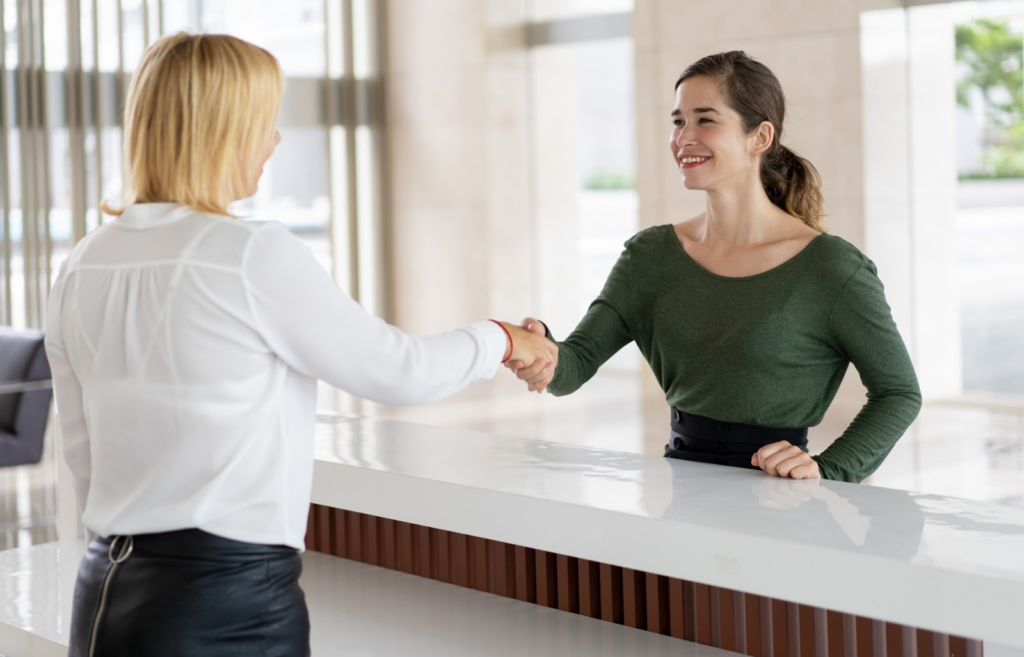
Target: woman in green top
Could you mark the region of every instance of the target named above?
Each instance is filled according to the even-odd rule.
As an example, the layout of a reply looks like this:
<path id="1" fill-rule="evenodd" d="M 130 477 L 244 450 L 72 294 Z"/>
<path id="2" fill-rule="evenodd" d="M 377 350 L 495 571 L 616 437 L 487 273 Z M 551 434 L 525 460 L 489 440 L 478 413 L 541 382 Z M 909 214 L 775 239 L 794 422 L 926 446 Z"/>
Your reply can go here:
<path id="1" fill-rule="evenodd" d="M 652 368 L 673 410 L 672 437 L 666 456 L 759 468 L 771 475 L 795 478 L 823 478 L 859 482 L 877 468 L 919 412 L 921 397 L 913 365 L 891 315 L 873 262 L 841 238 L 822 233 L 820 180 L 813 166 L 780 143 L 786 102 L 779 81 L 767 67 L 739 51 L 713 54 L 691 65 L 677 81 L 669 146 L 685 186 L 707 194 L 706 211 L 681 223 L 644 229 L 628 240 L 603 289 L 573 333 L 559 345 L 557 364 L 510 365 L 532 390 L 568 395 L 589 380 L 603 363 L 629 342 L 635 342 Z M 812 457 L 806 453 L 806 429 L 821 421 L 852 361 L 867 389 L 867 402 L 848 429 L 822 454 Z M 538 333 L 548 332 L 543 323 L 528 317 L 523 324 Z"/>

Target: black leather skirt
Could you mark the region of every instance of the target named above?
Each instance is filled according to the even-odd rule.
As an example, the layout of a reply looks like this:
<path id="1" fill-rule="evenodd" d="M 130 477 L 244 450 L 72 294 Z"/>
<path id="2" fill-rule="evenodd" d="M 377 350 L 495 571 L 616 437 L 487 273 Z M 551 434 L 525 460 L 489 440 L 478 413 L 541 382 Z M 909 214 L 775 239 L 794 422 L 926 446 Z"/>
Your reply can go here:
<path id="1" fill-rule="evenodd" d="M 698 462 L 754 469 L 759 469 L 750 464 L 752 456 L 763 446 L 782 441 L 787 441 L 807 452 L 807 429 L 778 429 L 746 424 L 721 422 L 713 419 L 672 409 L 671 436 L 664 453 L 665 457 Z"/>
<path id="2" fill-rule="evenodd" d="M 248 544 L 193 529 L 165 533 L 92 539 L 79 570 L 74 594 L 69 657 L 236 657 L 247 656 L 300 657 L 309 655 L 309 621 L 304 595 L 298 583 L 302 567 L 298 552 L 291 547 Z"/>

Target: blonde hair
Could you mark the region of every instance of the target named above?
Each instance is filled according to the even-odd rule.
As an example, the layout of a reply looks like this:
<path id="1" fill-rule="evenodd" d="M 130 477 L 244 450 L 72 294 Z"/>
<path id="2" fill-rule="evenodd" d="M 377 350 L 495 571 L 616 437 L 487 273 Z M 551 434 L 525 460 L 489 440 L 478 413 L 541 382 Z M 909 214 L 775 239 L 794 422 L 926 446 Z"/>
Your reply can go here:
<path id="1" fill-rule="evenodd" d="M 122 206 L 118 209 L 104 202 L 100 209 L 109 214 L 120 215 L 132 203 L 171 202 L 182 204 L 201 212 L 228 215 L 227 204 L 247 194 L 250 171 L 276 122 L 283 90 L 283 79 L 277 59 L 265 50 L 240 39 L 225 35 L 188 34 L 183 32 L 160 39 L 145 50 L 128 90 L 124 121 L 124 193 Z"/>

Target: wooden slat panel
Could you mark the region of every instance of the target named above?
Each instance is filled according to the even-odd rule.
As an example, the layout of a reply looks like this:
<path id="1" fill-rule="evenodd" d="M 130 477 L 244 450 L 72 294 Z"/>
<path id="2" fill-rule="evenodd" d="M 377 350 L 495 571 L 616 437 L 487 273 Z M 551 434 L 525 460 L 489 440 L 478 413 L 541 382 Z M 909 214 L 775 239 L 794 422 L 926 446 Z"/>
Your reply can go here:
<path id="1" fill-rule="evenodd" d="M 837 612 L 831 611 L 826 612 L 828 632 L 828 657 L 844 657 L 843 615 Z"/>
<path id="2" fill-rule="evenodd" d="M 786 623 L 787 653 L 789 657 L 800 657 L 800 653 L 801 647 L 800 642 L 801 634 L 800 627 L 799 604 L 786 602 L 785 605 Z"/>
<path id="3" fill-rule="evenodd" d="M 315 518 L 316 530 L 318 538 L 318 546 L 317 551 L 323 552 L 329 554 L 333 554 L 334 550 L 330 528 L 330 508 L 322 505 L 315 505 L 316 509 Z"/>
<path id="4" fill-rule="evenodd" d="M 935 632 L 937 633 L 933 633 L 933 639 L 932 643 L 933 647 L 933 657 L 950 657 L 950 642 L 948 634 Z"/>
<path id="5" fill-rule="evenodd" d="M 537 602 L 536 581 L 536 552 L 532 549 L 520 546 L 515 546 L 515 596 L 517 600 L 533 603 Z"/>
<path id="6" fill-rule="evenodd" d="M 802 657 L 815 657 L 816 652 L 815 639 L 815 619 L 814 608 L 806 605 L 798 605 L 799 625 L 798 631 L 799 641 L 799 649 Z"/>
<path id="7" fill-rule="evenodd" d="M 755 657 L 762 657 L 764 641 L 762 637 L 761 624 L 761 597 L 747 593 L 745 596 L 746 620 L 746 638 L 747 650 L 745 654 Z"/>
<path id="8" fill-rule="evenodd" d="M 451 561 L 451 582 L 456 585 L 469 588 L 469 569 L 468 546 L 468 537 L 463 534 L 455 532 L 449 532 L 449 541 Z"/>
<path id="9" fill-rule="evenodd" d="M 361 515 L 356 512 L 346 511 L 346 536 L 348 544 L 347 548 L 348 558 L 357 561 L 363 561 Z"/>
<path id="10" fill-rule="evenodd" d="M 393 569 L 397 568 L 396 535 L 396 530 L 395 521 L 391 519 L 381 518 L 378 523 L 379 527 L 380 541 L 380 557 L 379 562 L 382 567 Z"/>
<path id="11" fill-rule="evenodd" d="M 592 618 L 599 618 L 601 611 L 599 563 L 584 559 L 578 559 L 577 563 L 578 577 L 580 614 Z"/>
<path id="12" fill-rule="evenodd" d="M 469 558 L 469 586 L 474 589 L 487 592 L 489 589 L 489 578 L 487 553 L 488 549 L 488 540 L 472 536 L 468 536 Z"/>
<path id="13" fill-rule="evenodd" d="M 842 614 L 843 657 L 857 657 L 857 638 L 856 617 L 850 614 Z"/>
<path id="14" fill-rule="evenodd" d="M 763 657 L 774 657 L 775 642 L 774 637 L 774 611 L 771 599 L 763 596 L 759 598 L 759 604 L 761 639 L 760 644 Z"/>
<path id="15" fill-rule="evenodd" d="M 494 587 L 493 592 L 504 597 L 515 597 L 516 589 L 515 566 L 515 557 L 514 546 L 500 542 L 494 542 L 492 551 L 494 562 L 493 568 L 494 578 Z"/>
<path id="16" fill-rule="evenodd" d="M 886 653 L 887 657 L 904 657 L 903 652 L 903 643 L 902 639 L 903 633 L 903 626 L 892 623 L 886 623 Z M 906 657 L 915 657 L 913 654 Z"/>
<path id="17" fill-rule="evenodd" d="M 733 650 L 738 653 L 742 654 L 746 654 L 748 650 L 746 638 L 747 634 L 746 627 L 747 623 L 746 618 L 746 603 L 745 599 L 746 595 L 740 591 L 733 591 Z"/>
<path id="18" fill-rule="evenodd" d="M 788 612 L 787 603 L 783 601 L 772 599 L 772 633 L 774 657 L 787 657 L 789 653 L 788 626 Z"/>
<path id="19" fill-rule="evenodd" d="M 558 609 L 578 614 L 579 609 L 578 588 L 578 567 L 576 558 L 558 554 L 556 560 Z"/>
<path id="20" fill-rule="evenodd" d="M 431 577 L 436 580 L 446 583 L 451 583 L 449 545 L 448 538 L 449 534 L 448 531 L 431 528 L 430 533 L 431 555 L 432 562 L 431 567 Z"/>
<path id="21" fill-rule="evenodd" d="M 652 632 L 665 635 L 669 634 L 668 578 L 664 576 L 647 573 L 646 577 L 647 611 L 647 629 Z"/>
<path id="22" fill-rule="evenodd" d="M 380 565 L 380 528 L 379 530 L 380 520 L 378 517 L 363 514 L 363 556 L 366 563 L 376 566 Z"/>
<path id="23" fill-rule="evenodd" d="M 601 619 L 610 622 L 618 624 L 623 624 L 623 602 L 622 579 L 622 568 L 601 563 L 599 567 L 601 614 Z"/>
<path id="24" fill-rule="evenodd" d="M 431 567 L 432 557 L 430 549 L 430 531 L 428 527 L 419 525 L 415 526 L 414 541 L 414 552 L 415 574 L 420 576 L 429 578 L 431 575 Z"/>
<path id="25" fill-rule="evenodd" d="M 309 506 L 307 518 L 307 528 L 304 540 L 305 546 L 307 550 L 314 550 L 316 544 L 314 526 L 315 521 L 314 518 L 314 512 L 313 505 Z"/>
<path id="26" fill-rule="evenodd" d="M 644 629 L 646 625 L 646 581 L 644 573 L 631 569 L 623 568 L 623 612 L 624 624 L 629 627 Z"/>
<path id="27" fill-rule="evenodd" d="M 734 603 L 735 599 L 733 590 L 723 588 L 719 590 L 719 601 L 717 609 L 719 615 L 720 639 L 721 647 L 726 650 L 735 651 L 736 640 L 735 633 L 735 614 Z"/>
<path id="28" fill-rule="evenodd" d="M 918 629 L 916 630 L 917 640 L 918 657 L 941 657 L 934 654 L 933 633 L 926 630 Z"/>
<path id="29" fill-rule="evenodd" d="M 857 653 L 858 657 L 872 657 L 872 653 L 874 644 L 874 635 L 871 620 L 863 617 L 856 617 L 857 645 Z"/>
<path id="30" fill-rule="evenodd" d="M 875 620 L 870 620 L 872 642 L 871 653 L 872 657 L 887 657 L 886 622 Z"/>
<path id="31" fill-rule="evenodd" d="M 720 648 L 722 645 L 721 600 L 721 590 L 719 587 L 709 586 L 710 602 L 711 634 L 711 645 Z"/>
<path id="32" fill-rule="evenodd" d="M 814 645 L 815 643 L 814 652 L 815 657 L 829 657 L 829 632 L 827 611 L 819 608 L 814 608 Z"/>
<path id="33" fill-rule="evenodd" d="M 917 632 L 914 628 L 906 627 L 904 625 L 902 632 L 902 653 L 904 657 L 918 657 L 918 647 Z"/>
<path id="34" fill-rule="evenodd" d="M 686 617 L 684 586 L 684 582 L 676 578 L 669 578 L 669 617 L 670 635 L 675 638 L 681 639 L 685 639 Z"/>
<path id="35" fill-rule="evenodd" d="M 335 549 L 335 555 L 346 559 L 348 555 L 346 511 L 339 509 L 333 509 L 331 524 L 332 525 L 333 541 Z"/>
<path id="36" fill-rule="evenodd" d="M 697 634 L 697 609 L 696 584 L 692 582 L 683 580 L 684 606 L 684 639 L 695 643 Z"/>
<path id="37" fill-rule="evenodd" d="M 966 653 L 967 657 L 983 657 L 983 646 L 981 641 L 966 639 Z"/>
<path id="38" fill-rule="evenodd" d="M 537 603 L 543 606 L 551 608 L 557 608 L 558 604 L 557 572 L 556 559 L 556 554 L 538 550 L 535 556 L 535 563 L 537 578 Z"/>
<path id="39" fill-rule="evenodd" d="M 696 621 L 695 642 L 705 645 L 711 645 L 711 610 L 710 587 L 704 584 L 694 583 L 694 590 Z"/>
<path id="40" fill-rule="evenodd" d="M 396 568 L 401 572 L 412 574 L 414 568 L 413 557 L 413 537 L 412 524 L 400 521 L 395 521 L 396 545 Z"/>
<path id="41" fill-rule="evenodd" d="M 950 655 L 953 657 L 967 657 L 967 641 L 964 637 L 949 636 L 950 650 Z"/>

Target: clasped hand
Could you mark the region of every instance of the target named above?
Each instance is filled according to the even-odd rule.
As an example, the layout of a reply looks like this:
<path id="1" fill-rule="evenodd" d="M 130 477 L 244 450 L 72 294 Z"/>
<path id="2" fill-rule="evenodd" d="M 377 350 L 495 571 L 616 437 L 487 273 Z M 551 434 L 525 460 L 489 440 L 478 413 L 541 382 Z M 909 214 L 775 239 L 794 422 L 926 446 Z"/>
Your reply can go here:
<path id="1" fill-rule="evenodd" d="M 542 323 L 530 317 L 523 321 L 522 327 L 502 322 L 512 339 L 512 349 L 505 364 L 518 378 L 527 382 L 529 390 L 540 393 L 544 390 L 553 377 L 558 361 L 558 347 L 556 343 L 545 337 L 546 332 Z"/>
<path id="2" fill-rule="evenodd" d="M 751 458 L 751 464 L 761 469 L 772 476 L 795 479 L 817 479 L 821 477 L 818 463 L 808 454 L 798 447 L 786 441 L 781 441 L 761 447 Z"/>
<path id="3" fill-rule="evenodd" d="M 520 345 L 520 337 L 514 337 L 515 349 L 505 364 L 520 379 L 527 383 L 529 391 L 541 393 L 553 379 L 558 361 L 558 345 L 546 337 L 546 331 L 542 322 L 529 317 L 524 319 L 520 327 L 511 327 L 517 331 L 513 336 L 525 334 L 523 349 L 526 353 L 518 353 Z"/>

